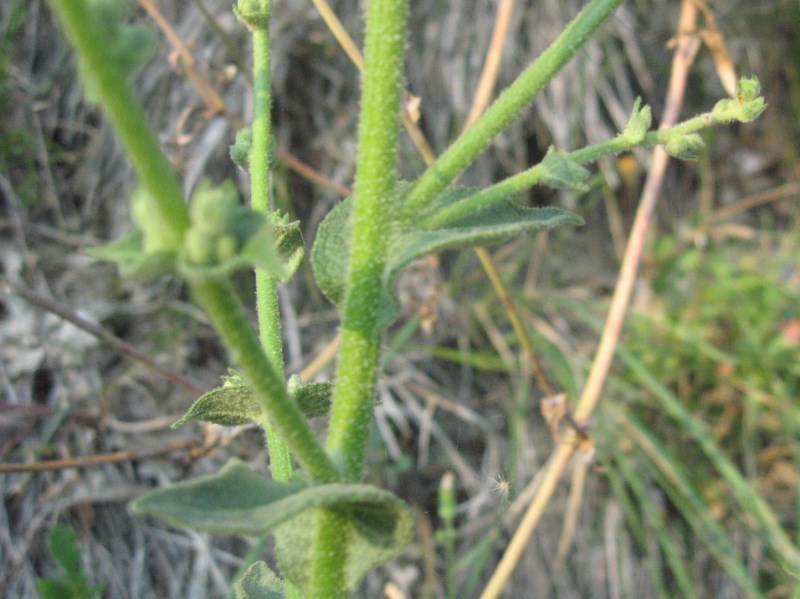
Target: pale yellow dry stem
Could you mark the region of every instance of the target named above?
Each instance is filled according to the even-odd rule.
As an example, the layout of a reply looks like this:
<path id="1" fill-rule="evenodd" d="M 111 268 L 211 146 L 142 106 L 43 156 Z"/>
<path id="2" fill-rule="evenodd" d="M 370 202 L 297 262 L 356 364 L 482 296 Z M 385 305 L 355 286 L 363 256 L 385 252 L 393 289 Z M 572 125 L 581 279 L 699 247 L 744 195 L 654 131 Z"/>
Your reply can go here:
<path id="1" fill-rule="evenodd" d="M 490 102 L 495 88 L 503 55 L 503 48 L 515 0 L 500 0 L 492 35 L 477 89 L 470 112 L 463 131 L 468 130 L 481 115 Z M 548 382 L 541 364 L 533 351 L 533 347 L 528 334 L 503 282 L 496 269 L 488 251 L 482 247 L 476 247 L 475 252 L 496 294 L 500 300 L 523 350 L 528 357 L 535 379 L 547 395 L 553 395 L 557 392 Z"/>
<path id="2" fill-rule="evenodd" d="M 336 15 L 330 7 L 326 0 L 312 0 L 312 1 L 329 29 L 336 39 L 339 44 L 359 71 L 363 70 L 364 62 L 362 54 Z"/>
<path id="3" fill-rule="evenodd" d="M 590 373 L 574 415 L 577 423 L 588 423 L 598 401 L 616 349 L 625 315 L 629 304 L 649 225 L 658 197 L 669 157 L 660 146 L 654 149 L 652 166 L 647 178 L 631 232 L 604 330 Z M 531 503 L 480 599 L 495 599 L 502 592 L 521 557 L 580 440 L 577 432 L 570 430 L 564 442 L 557 447 L 544 475 L 540 488 Z M 666 128 L 677 122 L 684 95 L 688 72 L 698 48 L 697 38 L 687 33 L 694 31 L 697 18 L 697 8 L 693 0 L 683 0 L 678 29 L 678 45 L 673 61 L 665 111 L 660 128 Z"/>
<path id="4" fill-rule="evenodd" d="M 464 131 L 470 128 L 475 121 L 479 118 L 490 102 L 494 91 L 503 55 L 503 47 L 514 5 L 514 0 L 500 0 L 498 5 L 497 14 L 492 35 L 478 86 L 468 118 L 464 127 Z"/>
<path id="5" fill-rule="evenodd" d="M 299 377 L 302 382 L 308 382 L 312 380 L 315 374 L 325 367 L 328 363 L 332 361 L 335 356 L 341 341 L 341 336 L 337 333 L 336 335 L 316 357 L 300 372 Z"/>
<path id="6" fill-rule="evenodd" d="M 535 379 L 547 396 L 555 395 L 556 391 L 549 383 L 542 366 L 533 350 L 533 347 L 526 329 L 510 297 L 502 280 L 493 264 L 489 253 L 484 247 L 476 247 L 475 252 L 496 294 L 500 300 L 523 350 L 528 357 Z"/>
<path id="7" fill-rule="evenodd" d="M 574 464 L 572 474 L 570 489 L 570 493 L 560 541 L 557 554 L 557 560 L 561 565 L 565 561 L 574 537 L 583 496 L 587 474 L 590 462 L 588 458 L 583 460 L 579 454 Z"/>
<path id="8" fill-rule="evenodd" d="M 557 447 L 538 489 L 537 493 L 525 513 L 501 560 L 479 599 L 494 599 L 502 593 L 515 567 L 523 553 L 555 490 L 559 481 L 573 454 L 578 441 L 577 434 L 570 430 L 567 440 Z"/>

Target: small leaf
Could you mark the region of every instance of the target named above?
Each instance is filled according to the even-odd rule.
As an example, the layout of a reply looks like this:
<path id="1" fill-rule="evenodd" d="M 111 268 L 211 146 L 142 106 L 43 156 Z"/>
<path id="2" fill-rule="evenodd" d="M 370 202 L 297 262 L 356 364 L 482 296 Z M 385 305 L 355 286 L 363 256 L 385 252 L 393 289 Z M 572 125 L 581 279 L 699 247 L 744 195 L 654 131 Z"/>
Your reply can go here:
<path id="1" fill-rule="evenodd" d="M 666 143 L 664 147 L 668 154 L 676 158 L 683 160 L 697 160 L 705 144 L 701 136 L 696 133 L 677 135 L 670 138 Z"/>
<path id="2" fill-rule="evenodd" d="M 143 236 L 141 230 L 135 229 L 106 245 L 83 249 L 84 253 L 94 258 L 115 263 L 123 277 L 137 279 L 151 279 L 173 272 L 175 264 L 175 254 L 171 252 L 165 252 L 145 253 L 143 246 Z"/>
<path id="3" fill-rule="evenodd" d="M 50 551 L 52 555 L 65 571 L 70 574 L 80 572 L 81 568 L 80 563 L 80 552 L 77 540 L 77 535 L 70 527 L 58 524 L 51 530 L 48 541 Z"/>
<path id="4" fill-rule="evenodd" d="M 91 585 L 80 566 L 80 552 L 76 533 L 68 526 L 57 524 L 49 533 L 48 544 L 51 554 L 61 567 L 63 574 L 59 579 L 42 579 L 37 582 L 37 589 L 44 599 L 88 599 L 102 592 L 102 587 Z"/>
<path id="5" fill-rule="evenodd" d="M 184 416 L 171 426 L 175 428 L 193 421 L 203 421 L 225 426 L 236 426 L 260 421 L 262 414 L 262 408 L 249 386 L 225 386 L 209 391 L 196 400 Z"/>
<path id="6" fill-rule="evenodd" d="M 641 98 L 637 96 L 632 112 L 631 116 L 623 132 L 623 135 L 631 146 L 640 144 L 649 130 L 652 123 L 652 115 L 650 107 L 646 105 L 641 107 Z"/>
<path id="7" fill-rule="evenodd" d="M 259 561 L 255 561 L 234 585 L 234 590 L 236 599 L 283 599 L 285 595 L 282 582 L 269 568 L 266 563 Z"/>
<path id="8" fill-rule="evenodd" d="M 740 79 L 737 85 L 737 98 L 720 100 L 713 108 L 712 115 L 716 122 L 726 122 L 737 121 L 745 123 L 753 120 L 762 114 L 768 106 L 760 95 L 761 89 L 759 80 L 755 77 Z"/>
<path id="9" fill-rule="evenodd" d="M 285 284 L 298 269 L 304 257 L 304 242 L 299 220 L 288 223 L 274 226 L 274 231 L 276 238 L 276 248 L 285 266 L 284 275 L 279 280 Z"/>
<path id="10" fill-rule="evenodd" d="M 244 170 L 249 170 L 249 158 L 252 146 L 252 131 L 250 127 L 246 127 L 237 131 L 234 144 L 229 147 L 229 155 L 234 163 Z"/>
<path id="11" fill-rule="evenodd" d="M 203 421 L 225 426 L 235 426 L 247 424 L 251 422 L 261 423 L 262 406 L 251 389 L 236 374 L 236 378 L 230 377 L 222 386 L 206 393 L 196 400 L 184 416 L 171 426 L 175 428 L 193 421 Z M 333 385 L 329 383 L 310 383 L 300 385 L 290 392 L 305 416 L 311 418 L 326 414 L 330 408 Z"/>
<path id="12" fill-rule="evenodd" d="M 275 535 L 281 571 L 288 580 L 307 592 L 310 579 L 310 550 L 316 536 L 317 510 L 330 510 L 338 516 L 342 535 L 341 558 L 344 562 L 345 584 L 350 589 L 354 589 L 368 570 L 398 554 L 413 533 L 413 518 L 405 503 L 389 492 L 368 485 L 336 483 L 308 486 L 298 482 L 280 483 L 258 475 L 237 459 L 229 462 L 219 474 L 177 484 L 147 494 L 132 502 L 133 512 L 157 516 L 172 524 L 214 533 L 232 533 L 257 535 L 272 531 Z"/>
<path id="13" fill-rule="evenodd" d="M 544 172 L 541 181 L 543 184 L 555 189 L 567 188 L 569 189 L 586 190 L 585 181 L 591 175 L 589 171 L 581 166 L 576 162 L 565 152 L 558 150 L 551 146 L 541 164 Z"/>

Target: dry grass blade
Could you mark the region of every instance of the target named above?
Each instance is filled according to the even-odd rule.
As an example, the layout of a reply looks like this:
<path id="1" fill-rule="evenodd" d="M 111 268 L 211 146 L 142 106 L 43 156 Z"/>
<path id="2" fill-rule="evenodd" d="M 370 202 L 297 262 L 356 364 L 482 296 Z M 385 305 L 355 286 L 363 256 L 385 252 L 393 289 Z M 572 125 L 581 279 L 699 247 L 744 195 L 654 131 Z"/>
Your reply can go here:
<path id="1" fill-rule="evenodd" d="M 465 126 L 464 131 L 470 128 L 475 121 L 479 118 L 489 104 L 493 95 L 503 55 L 503 49 L 514 5 L 514 0 L 499 0 L 497 13 L 490 43 L 479 82 Z"/>

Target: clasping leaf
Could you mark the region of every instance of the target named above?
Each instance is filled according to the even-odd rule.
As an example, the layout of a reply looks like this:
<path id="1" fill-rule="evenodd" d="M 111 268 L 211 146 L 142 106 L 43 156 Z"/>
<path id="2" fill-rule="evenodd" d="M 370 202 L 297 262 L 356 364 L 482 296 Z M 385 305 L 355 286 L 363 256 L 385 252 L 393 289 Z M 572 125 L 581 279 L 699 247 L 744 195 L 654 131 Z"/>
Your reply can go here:
<path id="1" fill-rule="evenodd" d="M 392 558 L 404 547 L 413 532 L 413 517 L 403 501 L 391 493 L 369 485 L 341 483 L 310 485 L 299 481 L 280 483 L 257 474 L 240 461 L 233 458 L 219 473 L 159 489 L 140 497 L 131 504 L 132 512 L 156 516 L 172 524 L 214 533 L 257 535 L 272 532 L 275 536 L 280 569 L 284 577 L 307 593 L 312 565 L 310 548 L 316 536 L 318 510 L 329 510 L 337 515 L 341 526 L 343 570 L 347 589 L 354 590 L 368 570 Z"/>

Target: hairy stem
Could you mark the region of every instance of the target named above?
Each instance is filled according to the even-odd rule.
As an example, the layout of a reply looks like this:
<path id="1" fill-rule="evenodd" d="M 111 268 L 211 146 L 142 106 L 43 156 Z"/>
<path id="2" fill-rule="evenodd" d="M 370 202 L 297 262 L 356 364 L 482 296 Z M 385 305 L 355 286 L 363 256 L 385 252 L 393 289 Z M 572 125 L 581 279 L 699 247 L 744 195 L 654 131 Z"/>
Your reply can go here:
<path id="1" fill-rule="evenodd" d="M 254 210 L 265 213 L 271 210 L 270 169 L 271 101 L 270 46 L 268 22 L 264 26 L 252 29 L 253 49 L 254 112 L 252 127 L 252 143 L 250 155 L 251 205 Z M 256 270 L 256 305 L 261 343 L 277 375 L 284 379 L 284 361 L 279 303 L 275 278 L 263 270 Z M 269 451 L 271 470 L 275 480 L 284 481 L 290 478 L 292 471 L 291 455 L 285 443 L 265 418 L 264 427 Z"/>
<path id="2" fill-rule="evenodd" d="M 349 479 L 356 480 L 361 476 L 373 404 L 380 336 L 378 319 L 381 294 L 381 276 L 385 266 L 388 236 L 386 232 L 391 224 L 396 181 L 396 151 L 406 32 L 407 0 L 372 0 L 368 6 L 365 46 L 365 62 L 359 135 L 359 145 L 352 226 L 352 239 L 347 292 L 343 309 L 342 340 L 327 447 L 333 460 Z"/>

